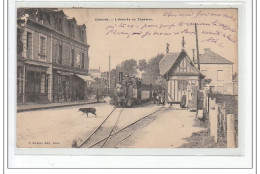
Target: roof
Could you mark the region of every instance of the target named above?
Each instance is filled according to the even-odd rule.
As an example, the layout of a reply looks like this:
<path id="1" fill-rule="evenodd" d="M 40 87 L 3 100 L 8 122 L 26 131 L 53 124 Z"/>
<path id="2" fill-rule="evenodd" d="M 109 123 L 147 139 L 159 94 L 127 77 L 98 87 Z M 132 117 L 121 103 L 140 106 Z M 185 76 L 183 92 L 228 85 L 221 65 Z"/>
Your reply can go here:
<path id="1" fill-rule="evenodd" d="M 161 60 L 159 63 L 160 74 L 163 75 L 168 71 L 170 70 L 170 69 L 177 59 L 180 53 L 167 53 Z"/>
<path id="2" fill-rule="evenodd" d="M 76 75 L 86 82 L 95 82 L 95 80 L 91 78 L 91 77 L 86 75 L 82 75 L 76 74 Z"/>
<path id="3" fill-rule="evenodd" d="M 204 49 L 205 53 L 202 55 L 200 55 L 200 64 L 232 64 L 234 63 L 226 59 L 212 51 L 208 48 L 206 48 Z M 195 60 L 194 63 L 197 64 L 197 60 Z"/>
<path id="4" fill-rule="evenodd" d="M 172 72 L 176 67 L 176 65 L 180 64 L 180 62 L 183 58 L 187 58 L 191 64 L 191 66 L 195 68 L 194 71 L 195 72 L 176 72 L 173 74 L 177 75 L 186 76 L 192 76 L 197 75 L 199 74 L 203 76 L 200 72 L 196 67 L 187 54 L 186 51 L 182 50 L 182 52 L 178 53 L 169 53 L 163 57 L 161 61 L 159 63 L 160 74 L 163 75 L 165 75 L 167 73 L 172 73 Z"/>

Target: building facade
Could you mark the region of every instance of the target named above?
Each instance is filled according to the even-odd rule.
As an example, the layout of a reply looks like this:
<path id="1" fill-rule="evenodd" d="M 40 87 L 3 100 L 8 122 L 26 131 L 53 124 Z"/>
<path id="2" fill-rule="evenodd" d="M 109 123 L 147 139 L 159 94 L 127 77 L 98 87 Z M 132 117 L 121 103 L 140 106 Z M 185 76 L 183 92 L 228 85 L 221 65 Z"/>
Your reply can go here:
<path id="1" fill-rule="evenodd" d="M 185 50 L 183 50 L 179 53 L 166 53 L 166 54 L 159 63 L 160 75 L 161 73 L 162 77 L 166 79 L 167 83 L 167 88 L 166 90 L 167 94 L 168 94 L 166 98 L 169 103 L 180 103 L 183 96 L 187 96 L 188 88 L 188 86 L 194 86 L 198 87 L 199 85 L 199 81 L 202 76 L 198 69 L 195 66 L 187 54 Z"/>
<path id="2" fill-rule="evenodd" d="M 84 100 L 86 95 L 87 82 L 93 80 L 88 76 L 89 62 L 88 53 L 89 45 L 87 44 L 86 25 L 78 25 L 75 18 L 70 19 L 64 14 L 62 10 L 52 9 L 35 9 L 18 9 L 17 15 L 17 103 L 41 103 L 56 102 L 80 100 Z"/>
<path id="3" fill-rule="evenodd" d="M 211 79 L 211 81 L 208 85 L 210 89 L 214 92 L 220 93 L 223 94 L 229 94 L 233 95 L 234 92 L 233 87 L 234 86 L 232 78 L 233 76 L 233 63 L 230 61 L 224 58 L 207 48 L 204 49 L 205 53 L 201 55 L 200 56 L 200 69 L 201 73 L 205 76 L 206 79 Z M 197 60 L 195 60 L 195 63 L 197 67 Z"/>

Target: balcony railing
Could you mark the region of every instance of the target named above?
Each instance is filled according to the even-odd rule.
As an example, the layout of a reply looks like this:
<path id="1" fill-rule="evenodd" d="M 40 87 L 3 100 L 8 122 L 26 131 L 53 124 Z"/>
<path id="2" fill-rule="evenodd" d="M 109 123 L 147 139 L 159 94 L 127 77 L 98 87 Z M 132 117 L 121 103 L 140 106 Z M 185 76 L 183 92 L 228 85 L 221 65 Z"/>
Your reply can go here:
<path id="1" fill-rule="evenodd" d="M 84 69 L 77 67 L 66 65 L 64 65 L 56 63 L 53 62 L 53 66 L 55 69 L 55 67 L 64 69 L 68 69 L 82 72 L 86 72 L 85 73 L 89 71 L 86 69 Z"/>
<path id="2" fill-rule="evenodd" d="M 47 56 L 46 54 L 42 53 L 38 53 L 39 57 L 39 59 L 44 60 L 46 60 Z"/>

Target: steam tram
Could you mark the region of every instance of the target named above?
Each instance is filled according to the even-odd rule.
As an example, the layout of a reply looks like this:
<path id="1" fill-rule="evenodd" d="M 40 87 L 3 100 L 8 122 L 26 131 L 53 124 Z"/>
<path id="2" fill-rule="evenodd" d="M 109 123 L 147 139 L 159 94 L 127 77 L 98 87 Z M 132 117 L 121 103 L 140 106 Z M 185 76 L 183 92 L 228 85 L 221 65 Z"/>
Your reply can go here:
<path id="1" fill-rule="evenodd" d="M 127 75 L 123 75 L 123 74 L 124 73 L 120 72 L 118 77 L 115 79 L 114 98 L 113 103 L 115 106 L 122 107 L 130 107 L 135 104 L 140 104 L 144 101 L 146 101 L 152 98 L 152 92 L 154 88 L 151 84 L 143 84 L 140 79 L 135 77 L 131 77 Z"/>

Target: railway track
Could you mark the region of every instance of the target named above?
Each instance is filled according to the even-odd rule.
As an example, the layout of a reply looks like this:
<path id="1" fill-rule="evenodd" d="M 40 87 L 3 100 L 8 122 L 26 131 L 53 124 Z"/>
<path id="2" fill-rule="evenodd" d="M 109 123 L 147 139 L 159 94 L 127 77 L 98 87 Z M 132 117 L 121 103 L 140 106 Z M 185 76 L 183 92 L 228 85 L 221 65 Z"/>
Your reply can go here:
<path id="1" fill-rule="evenodd" d="M 126 126 L 120 129 L 116 130 L 120 116 L 123 110 L 123 108 L 114 108 L 111 112 L 106 118 L 94 131 L 89 137 L 78 146 L 78 148 L 116 148 L 122 143 L 123 143 L 132 135 L 138 130 L 142 128 L 153 121 L 154 120 L 159 116 L 161 112 L 163 112 L 168 109 L 164 108 L 160 108 L 153 112 L 145 116 Z"/>
<path id="2" fill-rule="evenodd" d="M 116 127 L 121 114 L 123 110 L 123 108 L 114 108 L 108 115 L 100 125 L 95 129 L 93 133 L 91 133 L 89 137 L 78 146 L 78 148 L 90 148 L 95 145 L 96 145 L 96 142 L 105 137 L 109 137 L 112 134 Z M 101 149 L 107 142 L 102 143 L 104 144 L 100 144 Z"/>

